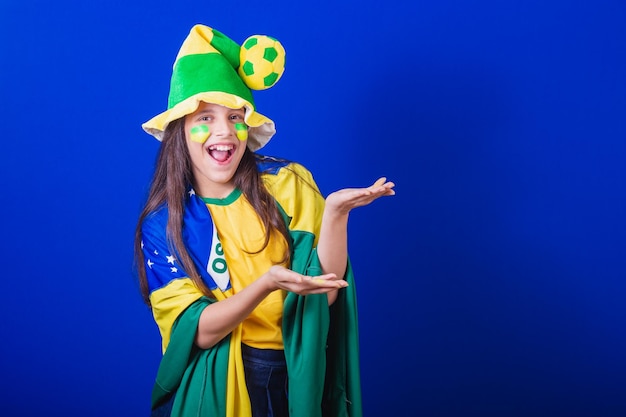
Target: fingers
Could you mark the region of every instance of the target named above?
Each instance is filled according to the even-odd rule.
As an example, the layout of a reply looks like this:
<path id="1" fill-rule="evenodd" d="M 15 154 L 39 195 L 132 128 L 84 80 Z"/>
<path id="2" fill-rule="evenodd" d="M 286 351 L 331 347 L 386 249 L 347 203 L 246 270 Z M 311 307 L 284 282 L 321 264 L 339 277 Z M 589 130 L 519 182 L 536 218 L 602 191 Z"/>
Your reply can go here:
<path id="1" fill-rule="evenodd" d="M 302 295 L 327 293 L 336 289 L 347 287 L 348 283 L 342 279 L 337 279 L 336 274 L 325 274 L 317 276 L 308 276 L 300 274 L 283 267 L 274 266 L 269 270 L 277 287 L 281 289 Z"/>
<path id="2" fill-rule="evenodd" d="M 386 177 L 381 177 L 373 183 L 370 187 L 366 188 L 367 192 L 367 200 L 366 204 L 370 203 L 374 200 L 382 196 L 390 196 L 395 195 L 394 186 L 395 188 L 395 183 L 388 181 Z"/>
<path id="3" fill-rule="evenodd" d="M 370 192 L 383 195 L 395 195 L 395 191 L 392 190 L 396 186 L 392 181 L 387 181 L 387 177 L 382 177 L 377 180 L 371 186 L 367 188 Z"/>
<path id="4" fill-rule="evenodd" d="M 382 177 L 375 181 L 375 183 L 371 186 L 374 187 L 374 188 L 382 186 L 386 181 L 386 177 Z"/>
<path id="5" fill-rule="evenodd" d="M 334 289 L 347 287 L 349 284 L 345 280 L 341 279 L 337 279 L 335 274 L 328 274 L 321 276 L 305 276 L 304 282 L 309 283 L 318 288 L 326 288 L 331 290 Z"/>

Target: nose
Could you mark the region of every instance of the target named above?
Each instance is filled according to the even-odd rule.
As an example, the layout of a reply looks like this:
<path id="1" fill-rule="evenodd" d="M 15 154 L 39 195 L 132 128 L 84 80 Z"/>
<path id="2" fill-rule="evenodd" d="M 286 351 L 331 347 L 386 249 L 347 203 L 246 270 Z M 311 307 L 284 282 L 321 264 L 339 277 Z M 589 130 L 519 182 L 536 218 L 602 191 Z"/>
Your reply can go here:
<path id="1" fill-rule="evenodd" d="M 213 134 L 217 137 L 226 137 L 234 134 L 235 129 L 228 119 L 224 117 L 217 117 L 212 124 L 211 129 Z"/>

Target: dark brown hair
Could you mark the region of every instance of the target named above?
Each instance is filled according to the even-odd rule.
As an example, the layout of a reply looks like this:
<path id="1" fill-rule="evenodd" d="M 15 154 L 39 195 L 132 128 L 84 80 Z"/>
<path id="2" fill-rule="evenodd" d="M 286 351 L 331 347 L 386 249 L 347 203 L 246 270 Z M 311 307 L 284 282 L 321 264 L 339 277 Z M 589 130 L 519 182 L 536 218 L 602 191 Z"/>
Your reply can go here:
<path id="1" fill-rule="evenodd" d="M 184 125 L 185 119 L 181 118 L 170 123 L 165 130 L 161 146 L 157 157 L 155 169 L 147 199 L 136 226 L 134 244 L 135 262 L 142 296 L 145 303 L 150 305 L 148 284 L 145 269 L 144 257 L 141 246 L 142 236 L 142 224 L 146 217 L 165 203 L 168 209 L 168 216 L 166 234 L 169 245 L 178 256 L 179 260 L 189 277 L 204 294 L 211 296 L 210 291 L 197 271 L 184 243 L 182 235 L 185 201 L 190 186 L 194 185 L 194 181 L 190 157 L 185 138 Z M 247 148 L 234 175 L 234 184 L 247 199 L 259 217 L 266 231 L 264 244 L 256 253 L 260 252 L 268 246 L 272 231 L 277 231 L 286 240 L 288 247 L 281 262 L 288 262 L 290 255 L 290 241 L 288 230 L 273 198 L 266 189 L 257 166 L 255 154 Z"/>

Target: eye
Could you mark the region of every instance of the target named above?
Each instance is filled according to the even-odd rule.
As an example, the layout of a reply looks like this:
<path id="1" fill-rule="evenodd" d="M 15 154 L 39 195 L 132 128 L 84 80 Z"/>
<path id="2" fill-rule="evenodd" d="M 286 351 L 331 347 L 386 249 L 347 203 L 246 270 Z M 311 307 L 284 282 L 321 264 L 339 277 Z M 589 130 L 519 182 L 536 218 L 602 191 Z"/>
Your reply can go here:
<path id="1" fill-rule="evenodd" d="M 244 117 L 243 116 L 242 114 L 232 114 L 230 117 L 231 120 L 236 121 L 242 121 Z"/>
<path id="2" fill-rule="evenodd" d="M 208 116 L 204 115 L 206 116 L 202 116 L 197 120 L 204 122 L 211 121 L 211 116 Z"/>

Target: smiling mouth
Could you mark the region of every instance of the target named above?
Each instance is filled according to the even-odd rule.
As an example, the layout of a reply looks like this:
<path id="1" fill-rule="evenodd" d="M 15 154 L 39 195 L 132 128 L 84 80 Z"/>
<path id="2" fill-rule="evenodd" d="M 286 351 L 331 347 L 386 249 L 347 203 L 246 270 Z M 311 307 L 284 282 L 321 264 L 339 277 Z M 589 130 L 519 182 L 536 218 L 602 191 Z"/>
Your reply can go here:
<path id="1" fill-rule="evenodd" d="M 224 162 L 228 160 L 232 155 L 234 151 L 235 147 L 234 145 L 212 145 L 208 147 L 208 152 L 210 156 L 214 159 L 219 162 Z"/>

